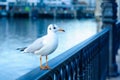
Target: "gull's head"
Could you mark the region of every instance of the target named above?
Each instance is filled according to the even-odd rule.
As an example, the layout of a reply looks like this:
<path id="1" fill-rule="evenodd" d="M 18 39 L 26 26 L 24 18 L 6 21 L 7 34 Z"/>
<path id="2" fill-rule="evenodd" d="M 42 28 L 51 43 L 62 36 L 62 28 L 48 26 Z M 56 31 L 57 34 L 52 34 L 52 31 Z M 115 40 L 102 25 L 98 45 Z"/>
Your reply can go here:
<path id="1" fill-rule="evenodd" d="M 48 33 L 51 32 L 55 32 L 60 31 L 61 32 L 65 32 L 65 29 L 64 31 L 61 27 L 60 29 L 56 24 L 50 24 L 48 27 L 48 31 L 47 29 Z"/>

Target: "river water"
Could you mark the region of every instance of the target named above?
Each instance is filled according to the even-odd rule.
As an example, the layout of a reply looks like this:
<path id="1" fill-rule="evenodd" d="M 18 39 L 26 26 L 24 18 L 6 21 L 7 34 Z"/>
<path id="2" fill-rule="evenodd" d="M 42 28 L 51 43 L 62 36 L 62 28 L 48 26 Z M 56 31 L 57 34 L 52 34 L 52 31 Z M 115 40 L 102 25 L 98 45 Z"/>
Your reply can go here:
<path id="1" fill-rule="evenodd" d="M 96 27 L 97 25 L 94 19 L 69 19 L 39 19 L 35 20 L 29 19 L 12 19 L 0 18 L 0 80 L 14 80 L 27 73 L 40 65 L 39 59 L 39 55 L 30 54 L 26 53 L 26 54 L 16 50 L 17 48 L 24 47 L 30 44 L 36 39 L 46 34 L 47 31 L 46 30 L 48 25 L 52 23 L 54 23 L 63 28 L 66 32 L 63 33 L 59 32 L 57 33 L 59 37 L 59 45 L 56 51 L 48 56 L 49 60 L 57 56 L 63 52 L 76 45 L 77 44 L 82 42 L 91 36 L 97 33 L 97 29 Z M 43 56 L 43 63 L 45 63 L 45 59 Z"/>

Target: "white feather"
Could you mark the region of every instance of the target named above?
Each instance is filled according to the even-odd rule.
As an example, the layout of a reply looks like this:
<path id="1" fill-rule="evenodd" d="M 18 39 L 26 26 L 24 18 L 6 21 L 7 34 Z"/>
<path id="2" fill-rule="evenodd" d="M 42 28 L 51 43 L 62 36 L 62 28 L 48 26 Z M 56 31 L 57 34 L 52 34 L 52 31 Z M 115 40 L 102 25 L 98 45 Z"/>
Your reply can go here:
<path id="1" fill-rule="evenodd" d="M 29 53 L 33 53 L 37 50 L 39 50 L 42 46 L 43 48 L 43 39 L 44 37 L 40 38 L 39 38 L 36 40 L 24 50 L 24 52 Z"/>

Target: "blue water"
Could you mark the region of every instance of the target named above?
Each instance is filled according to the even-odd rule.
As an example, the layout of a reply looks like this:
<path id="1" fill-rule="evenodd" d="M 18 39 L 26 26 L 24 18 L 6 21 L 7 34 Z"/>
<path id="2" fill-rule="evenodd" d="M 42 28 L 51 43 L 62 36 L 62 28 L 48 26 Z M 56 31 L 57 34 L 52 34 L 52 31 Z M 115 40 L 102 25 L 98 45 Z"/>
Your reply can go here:
<path id="1" fill-rule="evenodd" d="M 50 19 L 39 19 L 35 20 L 29 19 L 12 19 L 1 18 L 0 21 L 0 80 L 14 80 L 23 75 L 27 73 L 40 65 L 39 58 L 39 56 L 37 55 L 25 53 L 20 52 L 16 50 L 16 48 L 23 47 L 24 47 L 30 44 L 37 38 L 42 36 L 46 34 L 46 31 L 47 27 L 50 23 L 54 23 L 63 28 L 67 32 L 63 33 L 57 33 L 59 37 L 59 45 L 56 51 L 48 56 L 49 60 L 57 56 L 63 52 L 67 50 L 77 44 L 83 41 L 93 35 L 96 34 L 97 30 L 96 25 L 97 27 L 97 25 L 94 19 L 81 19 L 83 20 L 74 19 L 68 20 L 70 19 L 54 19 L 56 20 Z M 43 56 L 43 63 L 45 62 L 45 58 Z"/>

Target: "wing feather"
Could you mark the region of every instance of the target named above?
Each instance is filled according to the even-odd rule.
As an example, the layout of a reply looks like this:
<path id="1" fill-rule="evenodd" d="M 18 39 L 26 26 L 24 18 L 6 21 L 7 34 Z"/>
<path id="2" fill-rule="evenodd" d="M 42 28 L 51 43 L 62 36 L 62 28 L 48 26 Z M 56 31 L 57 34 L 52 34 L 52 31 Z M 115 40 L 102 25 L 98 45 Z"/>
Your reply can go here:
<path id="1" fill-rule="evenodd" d="M 32 53 L 42 48 L 43 46 L 43 41 L 44 37 L 40 38 L 39 38 L 36 40 L 23 51 L 25 52 Z"/>

